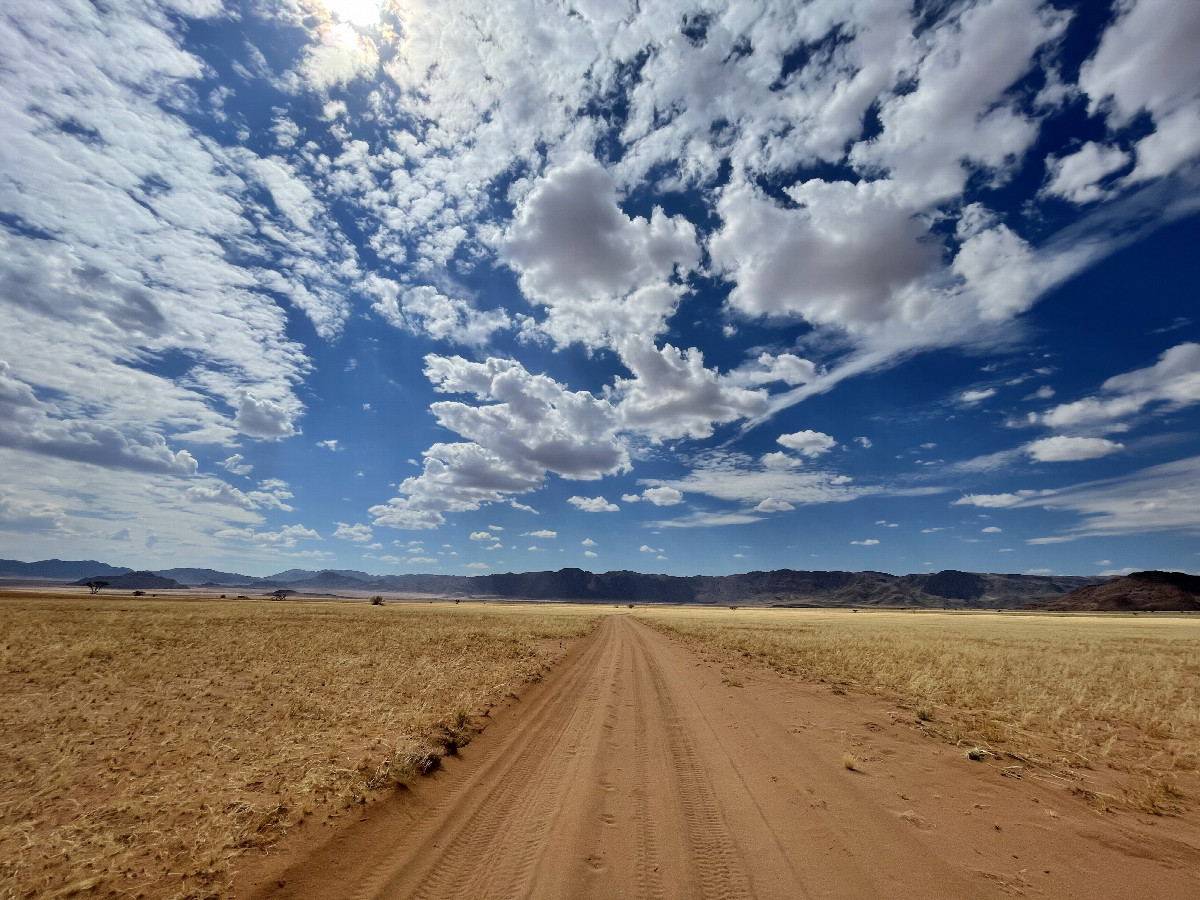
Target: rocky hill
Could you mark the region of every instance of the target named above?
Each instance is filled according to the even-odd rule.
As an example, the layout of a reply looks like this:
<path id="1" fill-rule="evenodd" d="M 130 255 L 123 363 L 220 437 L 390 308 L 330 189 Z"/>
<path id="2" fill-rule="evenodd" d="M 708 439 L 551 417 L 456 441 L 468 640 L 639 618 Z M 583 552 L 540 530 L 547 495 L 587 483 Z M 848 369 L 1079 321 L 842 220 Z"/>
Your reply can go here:
<path id="1" fill-rule="evenodd" d="M 1200 611 L 1200 577 L 1177 572 L 1144 571 L 1111 580 L 1103 584 L 1083 587 L 1059 597 L 1031 605 L 1036 608 L 1060 611 Z"/>
<path id="2" fill-rule="evenodd" d="M 89 581 L 102 581 L 106 582 L 104 590 L 108 591 L 125 590 L 162 590 L 181 589 L 186 586 L 173 579 L 165 578 L 150 571 L 139 571 L 115 576 L 105 576 L 95 575 L 83 578 L 75 582 L 76 585 L 84 585 Z"/>

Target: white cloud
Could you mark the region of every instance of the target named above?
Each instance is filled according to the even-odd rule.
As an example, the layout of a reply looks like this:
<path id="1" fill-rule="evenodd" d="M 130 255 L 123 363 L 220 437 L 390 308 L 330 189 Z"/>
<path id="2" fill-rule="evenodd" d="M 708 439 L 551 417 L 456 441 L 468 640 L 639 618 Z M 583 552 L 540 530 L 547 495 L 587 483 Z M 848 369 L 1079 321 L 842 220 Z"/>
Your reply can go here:
<path id="1" fill-rule="evenodd" d="M 296 413 L 283 404 L 269 399 L 257 397 L 250 393 L 245 393 L 240 399 L 234 423 L 238 430 L 244 434 L 262 439 L 275 440 L 291 437 L 297 433 L 293 420 Z"/>
<path id="2" fill-rule="evenodd" d="M 646 489 L 642 495 L 643 499 L 659 507 L 678 505 L 683 502 L 683 493 L 671 487 L 658 487 Z"/>
<path id="3" fill-rule="evenodd" d="M 596 546 L 596 542 L 589 538 L 585 538 L 581 543 L 582 546 L 591 547 Z"/>
<path id="4" fill-rule="evenodd" d="M 787 501 L 777 500 L 771 497 L 767 497 L 756 506 L 754 508 L 756 512 L 769 513 L 794 510 L 795 506 Z"/>
<path id="5" fill-rule="evenodd" d="M 713 434 L 713 426 L 761 414 L 766 408 L 766 391 L 741 388 L 728 378 L 704 366 L 703 355 L 696 347 L 682 352 L 669 343 L 658 349 L 652 341 L 634 332 L 620 344 L 621 359 L 634 375 L 633 379 L 617 378 L 611 391 L 624 427 L 647 434 L 653 442 L 687 437 L 706 438 Z"/>
<path id="6" fill-rule="evenodd" d="M 860 541 L 853 541 L 849 542 L 853 545 L 864 546 L 874 546 L 879 545 L 880 541 L 876 539 L 869 539 L 864 540 Z"/>
<path id="7" fill-rule="evenodd" d="M 661 549 L 655 549 L 650 547 L 646 544 L 644 544 L 639 547 L 639 552 L 659 554 L 664 551 Z"/>
<path id="8" fill-rule="evenodd" d="M 796 451 L 810 458 L 814 458 L 830 451 L 836 444 L 836 440 L 827 434 L 810 430 L 806 430 L 790 434 L 781 435 L 777 440 L 779 444 Z"/>
<path id="9" fill-rule="evenodd" d="M 996 395 L 997 391 L 993 388 L 975 389 L 962 392 L 959 396 L 959 402 L 965 405 L 974 405 L 979 403 Z"/>
<path id="10" fill-rule="evenodd" d="M 1022 490 L 1014 493 L 986 494 L 970 494 L 953 501 L 952 505 L 971 505 L 984 508 L 1008 508 L 1028 505 L 1031 500 L 1052 496 L 1056 492 L 1052 490 Z"/>
<path id="11" fill-rule="evenodd" d="M 318 532 L 301 525 L 287 525 L 274 532 L 256 532 L 250 528 L 237 529 L 233 528 L 224 528 L 213 533 L 215 537 L 228 540 L 237 539 L 246 541 L 252 544 L 280 549 L 290 549 L 296 546 L 297 540 L 322 540 Z"/>
<path id="12" fill-rule="evenodd" d="M 914 218 L 912 210 L 897 205 L 888 184 L 877 182 L 827 182 L 812 180 L 791 187 L 787 192 L 798 208 L 786 210 L 749 184 L 736 182 L 722 190 L 716 207 L 724 224 L 708 245 L 717 271 L 736 281 L 728 299 L 732 309 L 749 316 L 802 317 L 813 325 L 833 325 L 856 333 L 903 313 L 896 299 L 904 289 L 935 269 L 939 248 L 928 239 L 926 228 Z"/>
<path id="13" fill-rule="evenodd" d="M 1068 542 L 1084 537 L 1153 533 L 1163 531 L 1180 531 L 1200 534 L 1200 455 L 1140 470 L 1120 477 L 1044 491 L 1023 491 L 1013 494 L 967 496 L 956 504 L 1017 508 L 1039 507 L 1049 510 L 1075 512 L 1081 517 L 1077 524 L 1056 535 L 1030 539 L 1026 542 L 1034 545 Z"/>
<path id="14" fill-rule="evenodd" d="M 327 440 L 316 442 L 316 446 L 322 447 L 335 452 L 342 448 L 339 447 L 339 442 L 336 438 Z"/>
<path id="15" fill-rule="evenodd" d="M 584 556 L 590 558 L 597 558 L 599 554 L 589 550 L 584 552 Z"/>
<path id="16" fill-rule="evenodd" d="M 299 73 L 313 90 L 324 91 L 344 85 L 359 78 L 368 78 L 376 72 L 379 64 L 378 50 L 373 42 L 349 21 L 320 23 L 316 31 L 316 42 L 308 47 L 305 55 L 299 66 Z"/>
<path id="17" fill-rule="evenodd" d="M 1002 533 L 1002 528 L 995 526 L 989 526 L 982 529 L 982 533 L 989 534 L 993 534 Z"/>
<path id="18" fill-rule="evenodd" d="M 557 531 L 544 529 L 525 533 L 521 536 L 531 536 L 536 538 L 547 539 L 557 538 Z"/>
<path id="19" fill-rule="evenodd" d="M 1118 148 L 1106 146 L 1093 142 L 1087 142 L 1072 154 L 1058 159 L 1051 157 L 1047 162 L 1049 181 L 1045 188 L 1045 192 L 1062 197 L 1076 204 L 1090 203 L 1103 198 L 1108 194 L 1108 189 L 1100 186 L 1100 182 L 1129 163 L 1131 156 Z"/>
<path id="20" fill-rule="evenodd" d="M 485 569 L 490 568 L 488 564 L 480 562 L 473 562 L 465 565 L 466 567 L 472 569 Z"/>
<path id="21" fill-rule="evenodd" d="M 863 449 L 870 449 L 873 445 L 871 440 L 864 436 L 859 436 L 854 438 L 855 441 L 860 444 Z"/>
<path id="22" fill-rule="evenodd" d="M 1124 445 L 1107 439 L 1082 437 L 1055 436 L 1034 441 L 1024 446 L 1024 450 L 1034 459 L 1040 462 L 1056 462 L 1086 460 L 1103 457 L 1124 449 Z"/>
<path id="23" fill-rule="evenodd" d="M 373 539 L 373 535 L 370 526 L 363 524 L 356 524 L 352 525 L 342 522 L 336 522 L 337 527 L 333 535 L 333 537 L 365 544 Z"/>
<path id="24" fill-rule="evenodd" d="M 473 510 L 541 487 L 549 471 L 566 478 L 588 480 L 628 470 L 631 464 L 624 441 L 618 436 L 615 412 L 609 404 L 585 391 L 571 392 L 545 375 L 532 375 L 515 361 L 491 358 L 482 363 L 431 354 L 425 358 L 427 375 L 439 393 L 473 394 L 479 401 L 494 401 L 477 407 L 461 401 L 439 401 L 430 406 L 439 423 L 468 439 L 469 443 L 436 443 L 423 453 L 425 461 L 423 474 L 403 480 L 397 498 L 371 509 L 375 524 L 406 528 L 432 528 L 444 523 L 443 513 Z"/>
<path id="25" fill-rule="evenodd" d="M 619 506 L 609 502 L 602 496 L 592 498 L 588 498 L 580 496 L 573 496 L 567 499 L 569 503 L 579 509 L 586 512 L 612 512 L 619 511 Z"/>
<path id="26" fill-rule="evenodd" d="M 1099 426 L 1104 427 L 1115 420 L 1135 415 L 1151 404 L 1162 403 L 1166 410 L 1174 410 L 1200 402 L 1200 344 L 1187 342 L 1164 351 L 1155 365 L 1108 378 L 1103 384 L 1099 395 L 1060 405 L 1046 412 L 1040 419 L 1045 425 L 1057 428 Z"/>
<path id="27" fill-rule="evenodd" d="M 253 470 L 253 466 L 244 462 L 244 457 L 240 454 L 233 454 L 219 464 L 233 475 L 247 476 Z"/>
<path id="28" fill-rule="evenodd" d="M 662 332 L 683 291 L 671 278 L 698 266 L 700 253 L 693 226 L 681 216 L 668 217 L 657 207 L 649 219 L 628 217 L 621 211 L 610 174 L 593 159 L 581 156 L 549 170 L 522 201 L 502 242 L 503 256 L 518 273 L 524 295 L 547 309 L 547 318 L 540 326 L 560 346 L 578 342 L 593 348 L 614 345 L 617 338 L 630 332 L 652 339 Z"/>
<path id="29" fill-rule="evenodd" d="M 493 541 L 498 540 L 492 534 L 486 531 L 479 531 L 470 533 L 470 540 L 477 541 Z"/>
<path id="30" fill-rule="evenodd" d="M 1106 31 L 1095 54 L 1080 69 L 1079 85 L 1089 96 L 1089 111 L 1105 113 L 1111 127 L 1122 127 L 1144 110 L 1152 115 L 1157 129 L 1136 144 L 1137 165 L 1129 180 L 1140 181 L 1164 175 L 1200 152 L 1200 61 L 1195 51 L 1195 37 L 1200 25 L 1200 12 L 1194 4 L 1159 0 L 1142 0 L 1120 4 L 1118 18 Z"/>
<path id="31" fill-rule="evenodd" d="M 413 333 L 424 334 L 437 340 L 446 340 L 465 345 L 478 346 L 488 343 L 496 332 L 510 328 L 512 323 L 504 309 L 479 310 L 463 299 L 448 297 L 432 286 L 405 287 L 372 273 L 364 282 L 365 288 L 376 298 L 372 308 L 390 324 Z"/>

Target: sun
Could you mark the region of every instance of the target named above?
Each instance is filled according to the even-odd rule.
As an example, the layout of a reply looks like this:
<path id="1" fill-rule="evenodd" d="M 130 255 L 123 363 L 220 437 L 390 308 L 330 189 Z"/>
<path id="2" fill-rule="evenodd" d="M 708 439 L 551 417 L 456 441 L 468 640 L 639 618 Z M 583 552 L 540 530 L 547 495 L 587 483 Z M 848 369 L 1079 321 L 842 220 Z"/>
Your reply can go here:
<path id="1" fill-rule="evenodd" d="M 347 22 L 357 27 L 369 27 L 378 24 L 384 0 L 323 0 L 322 4 L 331 15 L 342 21 Z"/>

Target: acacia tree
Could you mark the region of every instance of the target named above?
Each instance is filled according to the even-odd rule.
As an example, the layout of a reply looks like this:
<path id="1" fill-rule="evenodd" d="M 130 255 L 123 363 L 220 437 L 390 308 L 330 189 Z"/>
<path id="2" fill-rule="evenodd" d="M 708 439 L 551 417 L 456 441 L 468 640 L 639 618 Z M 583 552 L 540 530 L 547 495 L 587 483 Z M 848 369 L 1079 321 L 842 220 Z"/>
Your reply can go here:
<path id="1" fill-rule="evenodd" d="M 91 594 L 95 594 L 99 592 L 101 588 L 108 586 L 108 581 L 99 580 L 90 580 L 85 584 L 89 589 Z"/>

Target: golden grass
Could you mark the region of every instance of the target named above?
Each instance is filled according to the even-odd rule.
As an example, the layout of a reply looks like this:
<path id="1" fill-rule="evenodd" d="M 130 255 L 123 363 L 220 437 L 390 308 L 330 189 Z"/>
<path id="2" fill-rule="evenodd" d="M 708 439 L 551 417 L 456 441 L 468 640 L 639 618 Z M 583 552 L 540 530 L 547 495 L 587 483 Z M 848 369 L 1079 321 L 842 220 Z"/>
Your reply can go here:
<path id="1" fill-rule="evenodd" d="M 339 808 L 362 798 L 368 789 L 412 777 L 435 761 L 438 748 L 465 742 L 472 718 L 545 671 L 560 642 L 587 633 L 597 621 L 595 614 L 560 608 L 464 605 L 144 601 L 100 596 L 49 599 L 9 593 L 0 601 L 0 898 L 61 897 L 87 890 L 90 896 L 173 898 L 217 896 L 224 887 L 229 860 L 245 848 L 265 844 L 318 808 Z"/>
<path id="2" fill-rule="evenodd" d="M 1128 617 L 929 613 L 891 611 L 731 610 L 638 609 L 637 615 L 646 623 L 724 657 L 767 666 L 805 680 L 830 683 L 836 691 L 850 687 L 894 697 L 920 726 L 976 753 L 979 760 L 996 751 L 1051 772 L 1104 767 L 1122 773 L 1123 803 L 1148 812 L 1174 812 L 1184 805 L 1178 784 L 1195 782 L 1200 759 L 1200 619 L 1184 617 Z"/>

